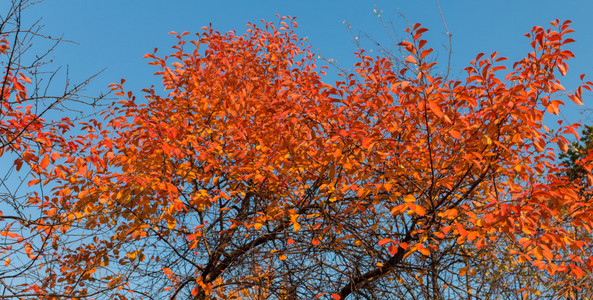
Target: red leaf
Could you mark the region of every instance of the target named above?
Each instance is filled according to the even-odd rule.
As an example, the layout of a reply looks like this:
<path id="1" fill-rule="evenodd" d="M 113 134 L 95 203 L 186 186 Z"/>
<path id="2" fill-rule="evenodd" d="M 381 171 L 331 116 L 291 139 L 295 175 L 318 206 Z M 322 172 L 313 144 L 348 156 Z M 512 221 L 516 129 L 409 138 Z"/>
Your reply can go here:
<path id="1" fill-rule="evenodd" d="M 425 28 L 420 28 L 417 30 L 416 31 L 417 34 L 421 34 L 429 30 Z"/>
<path id="2" fill-rule="evenodd" d="M 428 49 L 421 52 L 421 56 L 422 60 L 424 58 L 434 50 L 432 49 Z"/>
<path id="3" fill-rule="evenodd" d="M 395 244 L 391 244 L 388 248 L 390 255 L 394 255 L 398 252 L 398 248 Z"/>
<path id="4" fill-rule="evenodd" d="M 383 238 L 385 239 L 381 239 L 378 243 L 379 246 L 381 246 L 391 242 L 391 243 L 395 242 L 390 238 Z"/>

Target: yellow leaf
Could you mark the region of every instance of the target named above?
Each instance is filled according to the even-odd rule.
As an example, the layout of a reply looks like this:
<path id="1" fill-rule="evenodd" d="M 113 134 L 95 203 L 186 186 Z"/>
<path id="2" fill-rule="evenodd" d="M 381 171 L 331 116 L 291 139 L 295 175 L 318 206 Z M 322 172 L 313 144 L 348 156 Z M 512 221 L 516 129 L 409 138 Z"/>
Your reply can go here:
<path id="1" fill-rule="evenodd" d="M 131 261 L 135 260 L 137 253 L 136 251 L 132 252 L 127 254 L 128 257 Z"/>
<path id="2" fill-rule="evenodd" d="M 280 255 L 279 257 L 279 261 L 280 259 L 281 261 L 287 259 L 287 256 L 285 255 Z"/>
<path id="3" fill-rule="evenodd" d="M 175 229 L 176 225 L 175 220 L 167 220 L 167 227 L 172 230 Z"/>

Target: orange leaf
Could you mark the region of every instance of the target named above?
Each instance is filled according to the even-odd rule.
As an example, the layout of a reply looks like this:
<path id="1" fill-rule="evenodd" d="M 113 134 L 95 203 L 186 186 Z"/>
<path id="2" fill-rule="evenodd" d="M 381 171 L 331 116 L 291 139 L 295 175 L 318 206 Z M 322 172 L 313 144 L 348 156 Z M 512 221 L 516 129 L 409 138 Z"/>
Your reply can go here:
<path id="1" fill-rule="evenodd" d="M 477 238 L 478 234 L 476 231 L 470 231 L 472 232 L 468 232 L 467 238 L 469 241 L 473 241 Z"/>
<path id="2" fill-rule="evenodd" d="M 566 71 L 567 71 L 565 66 L 561 63 L 558 65 L 558 69 L 561 75 L 564 76 L 566 75 Z"/>
<path id="3" fill-rule="evenodd" d="M 404 197 L 404 201 L 408 203 L 415 202 L 416 200 L 416 199 L 413 195 L 409 194 L 411 195 L 407 195 Z"/>
<path id="4" fill-rule="evenodd" d="M 583 103 L 581 97 L 578 96 L 574 94 L 569 94 L 568 96 L 575 104 L 579 105 L 583 105 Z"/>
<path id="5" fill-rule="evenodd" d="M 415 213 L 420 216 L 424 216 L 426 213 L 426 212 L 425 208 L 419 205 L 416 205 L 414 209 Z"/>
<path id="6" fill-rule="evenodd" d="M 450 130 L 449 132 L 450 136 L 456 139 L 460 139 L 461 137 L 461 133 L 457 131 L 454 130 Z"/>
<path id="7" fill-rule="evenodd" d="M 445 115 L 444 114 L 440 107 L 436 102 L 432 101 L 428 101 L 429 105 L 429 107 L 431 110 L 437 117 L 441 118 Z"/>
<path id="8" fill-rule="evenodd" d="M 584 272 L 583 271 L 580 267 L 576 266 L 572 268 L 571 273 L 575 275 L 578 280 L 584 276 Z"/>
<path id="9" fill-rule="evenodd" d="M 456 227 L 457 225 L 458 232 L 462 237 L 466 237 L 468 234 L 468 233 L 463 227 L 461 224 L 456 222 Z"/>
<path id="10" fill-rule="evenodd" d="M 548 249 L 544 249 L 543 252 L 544 257 L 550 262 L 552 262 L 553 258 L 553 253 Z"/>
<path id="11" fill-rule="evenodd" d="M 12 232 L 6 231 L 2 232 L 0 232 L 0 236 L 7 236 L 11 238 L 19 238 L 23 236 L 20 235 Z"/>
<path id="12" fill-rule="evenodd" d="M 459 276 L 463 276 L 467 273 L 468 267 L 466 266 L 464 267 L 462 267 L 459 271 Z"/>
<path id="13" fill-rule="evenodd" d="M 77 173 L 84 177 L 87 175 L 87 168 L 86 164 L 82 164 L 79 168 Z"/>
<path id="14" fill-rule="evenodd" d="M 31 180 L 28 182 L 28 186 L 31 186 L 37 184 L 42 180 L 39 179 L 34 179 L 32 180 Z"/>
<path id="15" fill-rule="evenodd" d="M 426 49 L 428 50 L 424 50 L 421 52 L 421 56 L 422 60 L 424 58 L 434 50 L 432 49 Z"/>
<path id="16" fill-rule="evenodd" d="M 563 140 L 562 139 L 558 139 L 558 145 L 561 151 L 566 152 L 569 150 L 567 143 Z"/>
<path id="17" fill-rule="evenodd" d="M 60 157 L 61 157 L 59 153 L 54 152 L 54 153 L 51 154 L 51 157 L 54 161 L 60 159 Z"/>
<path id="18" fill-rule="evenodd" d="M 49 157 L 46 153 L 43 158 L 39 165 L 42 169 L 46 169 L 49 164 L 50 160 L 49 161 Z"/>
<path id="19" fill-rule="evenodd" d="M 424 248 L 420 249 L 420 252 L 425 256 L 429 256 L 430 254 L 430 250 L 427 248 Z"/>

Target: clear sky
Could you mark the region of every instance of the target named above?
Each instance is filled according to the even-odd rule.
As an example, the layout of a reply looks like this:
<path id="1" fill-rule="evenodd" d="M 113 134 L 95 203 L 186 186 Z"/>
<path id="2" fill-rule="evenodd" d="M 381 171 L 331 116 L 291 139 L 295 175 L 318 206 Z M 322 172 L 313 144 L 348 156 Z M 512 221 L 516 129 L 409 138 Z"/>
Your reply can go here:
<path id="1" fill-rule="evenodd" d="M 435 1 L 369 0 L 312 1 L 308 0 L 292 1 L 253 1 L 143 0 L 103 0 L 99 1 L 81 0 L 48 0 L 35 6 L 24 15 L 26 22 L 42 16 L 45 32 L 54 36 L 62 36 L 79 44 L 63 44 L 55 53 L 55 64 L 68 65 L 71 80 L 77 82 L 106 67 L 108 69 L 87 88 L 86 95 L 93 96 L 106 91 L 108 84 L 126 77 L 126 87 L 141 96 L 140 89 L 159 83 L 159 79 L 151 75 L 157 69 L 147 65 L 143 55 L 158 47 L 160 55 L 168 54 L 175 41 L 168 31 L 185 31 L 196 32 L 211 22 L 215 29 L 222 32 L 232 30 L 243 33 L 247 22 L 257 22 L 261 19 L 276 21 L 275 15 L 294 16 L 299 24 L 298 35 L 307 37 L 313 48 L 324 57 L 336 59 L 341 67 L 348 69 L 355 62 L 353 54 L 355 50 L 354 38 L 344 22 L 348 22 L 355 33 L 367 33 L 385 45 L 390 46 L 385 30 L 373 10 L 381 10 L 385 20 L 392 21 L 399 32 L 407 26 L 402 14 L 411 23 L 420 23 L 431 30 L 425 35 L 439 56 L 439 60 L 444 67 L 447 57 L 445 29 Z M 576 88 L 580 73 L 588 73 L 587 79 L 593 81 L 593 1 L 523 0 L 506 1 L 441 0 L 440 5 L 448 27 L 453 36 L 453 77 L 461 75 L 461 71 L 477 53 L 498 51 L 512 61 L 521 57 L 529 51 L 528 39 L 523 36 L 534 25 L 547 26 L 553 19 L 572 20 L 575 31 L 571 37 L 578 41 L 569 47 L 577 57 L 569 62 L 570 69 L 564 82 L 567 89 Z M 566 121 L 577 122 L 584 117 L 578 113 L 583 107 L 568 105 L 562 111 Z M 593 108 L 591 93 L 584 96 L 585 107 Z M 588 122 L 593 122 L 590 114 Z"/>

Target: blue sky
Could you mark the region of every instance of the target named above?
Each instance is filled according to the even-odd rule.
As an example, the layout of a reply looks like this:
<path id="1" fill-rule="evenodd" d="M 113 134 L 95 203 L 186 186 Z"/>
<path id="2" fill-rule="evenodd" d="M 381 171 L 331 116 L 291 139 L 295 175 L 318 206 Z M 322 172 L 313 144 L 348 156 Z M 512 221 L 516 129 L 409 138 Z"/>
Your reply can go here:
<path id="1" fill-rule="evenodd" d="M 215 29 L 222 32 L 232 30 L 243 33 L 247 22 L 257 22 L 261 19 L 275 21 L 275 14 L 296 16 L 299 24 L 298 34 L 307 38 L 323 57 L 336 59 L 341 67 L 348 69 L 355 61 L 353 53 L 356 49 L 353 36 L 344 21 L 350 24 L 354 33 L 362 32 L 389 46 L 385 30 L 373 10 L 381 10 L 384 20 L 393 22 L 399 33 L 407 26 L 402 14 L 411 23 L 421 23 L 430 30 L 426 35 L 444 68 L 447 55 L 445 30 L 435 1 L 370 0 L 314 1 L 200 1 L 180 0 L 158 1 L 153 0 L 137 1 L 106 0 L 96 1 L 68 0 L 47 0 L 31 8 L 25 16 L 29 21 L 42 16 L 45 32 L 54 36 L 62 36 L 79 44 L 64 44 L 54 52 L 56 65 L 68 65 L 71 82 L 80 81 L 103 69 L 108 69 L 88 87 L 85 94 L 92 96 L 108 90 L 107 84 L 126 77 L 126 87 L 139 95 L 141 90 L 160 81 L 151 74 L 155 71 L 142 56 L 157 47 L 161 55 L 168 54 L 175 40 L 168 32 L 196 32 L 211 22 Z M 477 53 L 498 51 L 512 60 L 518 59 L 529 51 L 528 39 L 523 36 L 534 25 L 546 26 L 553 19 L 572 20 L 575 31 L 571 37 L 578 41 L 569 47 L 577 57 L 569 62 L 570 70 L 563 82 L 568 89 L 576 88 L 580 73 L 588 73 L 587 80 L 593 80 L 593 1 L 551 1 L 545 0 L 485 1 L 465 0 L 451 1 L 441 0 L 440 5 L 449 29 L 453 36 L 453 77 L 460 77 L 461 71 Z M 568 105 L 561 111 L 568 122 L 578 122 L 583 116 L 578 113 L 583 107 Z M 585 107 L 593 108 L 591 93 L 584 96 Z"/>

